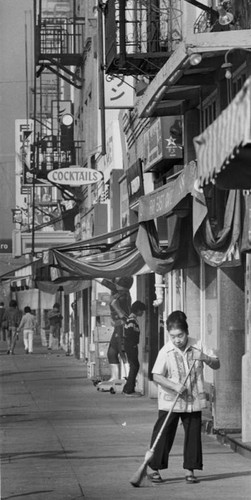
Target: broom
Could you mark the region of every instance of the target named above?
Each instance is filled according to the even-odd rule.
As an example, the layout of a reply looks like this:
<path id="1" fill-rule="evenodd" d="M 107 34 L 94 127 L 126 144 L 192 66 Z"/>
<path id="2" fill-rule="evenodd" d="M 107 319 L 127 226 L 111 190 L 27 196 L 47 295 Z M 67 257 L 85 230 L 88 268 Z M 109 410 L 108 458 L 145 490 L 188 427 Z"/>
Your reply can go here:
<path id="1" fill-rule="evenodd" d="M 142 481 L 146 475 L 147 467 L 151 460 L 154 454 L 155 449 L 164 429 L 168 422 L 179 397 L 180 397 L 181 393 L 178 393 L 164 421 L 154 442 L 151 448 L 146 452 L 144 460 L 142 464 L 138 469 L 133 475 L 130 480 L 130 483 L 135 487 L 139 487 Z M 189 377 L 194 366 L 196 360 L 194 360 L 184 380 L 183 385 L 185 385 Z"/>

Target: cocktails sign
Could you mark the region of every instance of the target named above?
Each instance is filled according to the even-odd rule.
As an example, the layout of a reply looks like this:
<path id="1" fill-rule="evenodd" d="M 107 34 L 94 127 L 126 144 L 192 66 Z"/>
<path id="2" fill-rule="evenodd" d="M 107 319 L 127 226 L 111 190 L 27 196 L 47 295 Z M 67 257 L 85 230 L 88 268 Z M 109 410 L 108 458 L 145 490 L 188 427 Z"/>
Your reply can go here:
<path id="1" fill-rule="evenodd" d="M 102 180 L 103 176 L 101 172 L 90 168 L 84 168 L 76 166 L 71 166 L 70 168 L 66 168 L 56 169 L 49 172 L 47 176 L 48 180 L 55 184 L 75 186 L 87 185 L 96 183 Z"/>

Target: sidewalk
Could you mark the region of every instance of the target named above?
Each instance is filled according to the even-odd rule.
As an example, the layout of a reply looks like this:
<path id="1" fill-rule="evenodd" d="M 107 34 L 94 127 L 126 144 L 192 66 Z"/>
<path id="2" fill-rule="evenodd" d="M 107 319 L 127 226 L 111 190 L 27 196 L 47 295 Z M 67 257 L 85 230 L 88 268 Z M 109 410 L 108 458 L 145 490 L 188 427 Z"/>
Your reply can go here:
<path id="1" fill-rule="evenodd" d="M 144 397 L 134 399 L 118 394 L 100 393 L 86 377 L 86 368 L 83 362 L 67 356 L 63 350 L 48 355 L 47 349 L 35 344 L 35 352 L 31 355 L 24 355 L 22 341 L 19 339 L 15 356 L 6 356 L 6 345 L 0 342 L 1 369 L 1 403 L 2 500 L 75 500 L 79 499 L 92 500 L 213 500 L 248 500 L 250 496 L 251 481 L 250 460 L 231 450 L 230 446 L 220 444 L 214 436 L 203 433 L 204 470 L 197 474 L 200 479 L 200 484 L 187 485 L 183 479 L 182 460 L 183 430 L 180 426 L 170 458 L 170 468 L 162 474 L 166 481 L 159 485 L 153 485 L 146 478 L 139 489 L 130 485 L 130 478 L 142 463 L 148 447 L 153 424 L 157 414 L 157 402 Z"/>

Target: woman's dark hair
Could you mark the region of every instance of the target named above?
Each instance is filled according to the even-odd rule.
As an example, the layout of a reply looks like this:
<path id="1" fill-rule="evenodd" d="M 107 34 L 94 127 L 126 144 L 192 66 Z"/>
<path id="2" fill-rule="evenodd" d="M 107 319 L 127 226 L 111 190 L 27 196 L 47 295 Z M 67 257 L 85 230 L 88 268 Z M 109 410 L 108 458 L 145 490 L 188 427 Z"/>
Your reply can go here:
<path id="1" fill-rule="evenodd" d="M 29 306 L 25 306 L 24 311 L 26 313 L 31 313 L 31 310 Z"/>
<path id="2" fill-rule="evenodd" d="M 166 321 L 166 326 L 168 331 L 172 330 L 173 329 L 180 329 L 188 334 L 188 325 L 186 319 L 187 318 L 184 312 L 183 312 L 179 310 L 172 312 L 168 317 Z"/>
<path id="3" fill-rule="evenodd" d="M 9 306 L 9 307 L 13 307 L 13 308 L 17 307 L 17 301 L 13 299 L 11 301 L 10 299 Z"/>

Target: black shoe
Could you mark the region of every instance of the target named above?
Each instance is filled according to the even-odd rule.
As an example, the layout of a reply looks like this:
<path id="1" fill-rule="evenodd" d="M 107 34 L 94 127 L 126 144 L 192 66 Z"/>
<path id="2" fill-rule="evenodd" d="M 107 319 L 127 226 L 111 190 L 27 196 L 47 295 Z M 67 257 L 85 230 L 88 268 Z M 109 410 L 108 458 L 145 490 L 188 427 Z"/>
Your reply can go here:
<path id="1" fill-rule="evenodd" d="M 189 484 L 195 484 L 199 482 L 198 478 L 192 475 L 189 475 L 185 477 L 186 483 Z"/>
<path id="2" fill-rule="evenodd" d="M 7 350 L 7 353 L 5 354 L 9 355 L 10 354 L 10 350 Z"/>
<path id="3" fill-rule="evenodd" d="M 141 393 L 135 392 L 130 393 L 124 392 L 123 393 L 126 397 L 130 397 L 134 398 L 141 397 L 142 395 Z"/>
<path id="4" fill-rule="evenodd" d="M 162 483 L 163 481 L 163 480 L 159 472 L 157 471 L 153 472 L 153 473 L 148 475 L 149 479 L 153 482 L 151 483 Z"/>

